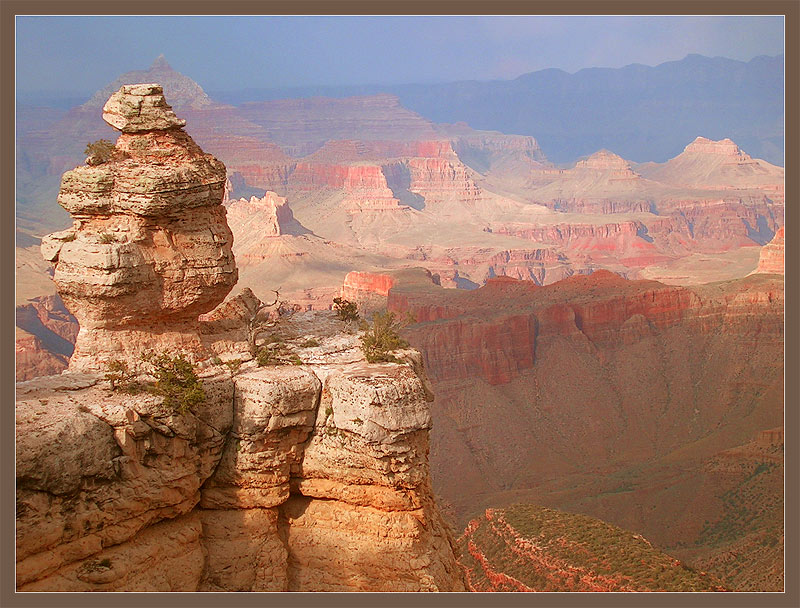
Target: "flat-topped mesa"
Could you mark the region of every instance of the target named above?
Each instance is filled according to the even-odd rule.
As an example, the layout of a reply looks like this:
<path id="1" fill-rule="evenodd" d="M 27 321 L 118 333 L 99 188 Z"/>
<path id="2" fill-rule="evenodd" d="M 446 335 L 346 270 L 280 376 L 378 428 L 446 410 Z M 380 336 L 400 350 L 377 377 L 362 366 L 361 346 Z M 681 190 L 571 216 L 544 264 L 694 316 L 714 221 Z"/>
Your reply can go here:
<path id="1" fill-rule="evenodd" d="M 632 170 L 629 162 L 611 151 L 603 149 L 576 163 L 575 169 L 589 169 L 597 171 L 611 171 L 622 176 L 637 177 L 637 174 Z"/>
<path id="2" fill-rule="evenodd" d="M 148 349 L 179 350 L 200 356 L 201 350 L 196 318 L 221 303 L 238 279 L 232 248 L 233 238 L 222 202 L 226 173 L 224 164 L 202 150 L 183 129 L 185 121 L 178 118 L 164 98 L 161 86 L 156 84 L 123 85 L 105 104 L 103 118 L 122 133 L 111 150 L 95 144 L 85 165 L 64 173 L 57 202 L 74 217 L 73 228 L 42 238 L 43 257 L 55 264 L 54 281 L 67 307 L 79 321 L 80 327 L 70 370 L 102 370 L 109 359 L 132 360 Z"/>

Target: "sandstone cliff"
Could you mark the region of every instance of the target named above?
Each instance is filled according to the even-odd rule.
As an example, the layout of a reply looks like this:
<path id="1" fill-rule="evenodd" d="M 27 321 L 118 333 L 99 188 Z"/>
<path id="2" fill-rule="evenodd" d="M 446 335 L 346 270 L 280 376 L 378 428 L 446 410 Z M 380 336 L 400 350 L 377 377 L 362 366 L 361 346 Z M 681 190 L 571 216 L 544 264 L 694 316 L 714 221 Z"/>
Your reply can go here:
<path id="1" fill-rule="evenodd" d="M 202 373 L 207 400 L 184 416 L 159 405 L 160 397 L 112 393 L 98 376 L 72 373 L 19 384 L 17 410 L 17 582 L 19 590 L 256 591 L 427 591 L 464 589 L 453 553 L 453 540 L 433 500 L 427 462 L 430 415 L 424 386 L 413 365 L 365 364 L 355 335 L 346 335 L 330 316 L 310 316 L 299 319 L 305 336 L 312 332 L 320 345 L 300 351 L 304 365 L 259 368 L 250 362 L 234 377 L 216 366 Z"/>
<path id="2" fill-rule="evenodd" d="M 784 274 L 784 227 L 781 227 L 770 242 L 761 249 L 758 267 L 755 272 L 759 273 Z"/>
<path id="3" fill-rule="evenodd" d="M 500 277 L 473 291 L 441 289 L 420 271 L 414 276 L 396 273 L 385 300 L 390 310 L 412 313 L 418 323 L 407 327 L 403 335 L 422 352 L 438 400 L 434 403 L 431 463 L 435 490 L 450 506 L 450 513 L 461 526 L 476 512 L 517 502 L 534 503 L 568 511 L 585 513 L 639 533 L 670 554 L 717 564 L 713 571 L 733 584 L 777 579 L 783 564 L 773 563 L 768 578 L 757 571 L 776 553 L 776 526 L 748 528 L 749 504 L 781 504 L 782 490 L 772 482 L 777 469 L 757 479 L 716 479 L 702 472 L 703 462 L 717 453 L 748 441 L 755 431 L 780 426 L 783 418 L 783 339 L 784 289 L 782 276 L 760 273 L 742 279 L 690 287 L 669 286 L 653 281 L 631 281 L 601 270 L 587 276 L 574 276 L 546 286 Z M 769 544 L 739 574 L 732 574 L 733 558 L 719 555 L 762 541 Z M 371 281 L 361 281 L 358 286 L 365 291 Z"/>

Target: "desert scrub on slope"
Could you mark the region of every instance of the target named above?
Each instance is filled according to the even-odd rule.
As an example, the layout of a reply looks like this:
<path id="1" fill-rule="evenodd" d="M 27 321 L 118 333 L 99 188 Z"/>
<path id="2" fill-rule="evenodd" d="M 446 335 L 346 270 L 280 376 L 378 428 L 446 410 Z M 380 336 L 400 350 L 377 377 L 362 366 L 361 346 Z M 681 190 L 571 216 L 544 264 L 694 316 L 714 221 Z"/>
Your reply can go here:
<path id="1" fill-rule="evenodd" d="M 373 314 L 371 325 L 365 322 L 361 325 L 364 332 L 361 337 L 362 349 L 368 362 L 372 363 L 383 362 L 396 362 L 400 361 L 392 354 L 392 351 L 409 347 L 409 343 L 398 335 L 398 331 L 407 324 L 396 321 L 394 312 L 384 311 Z"/>
<path id="2" fill-rule="evenodd" d="M 102 164 L 108 162 L 112 159 L 115 148 L 114 144 L 110 141 L 105 139 L 101 139 L 94 142 L 88 143 L 85 149 L 85 154 L 87 154 L 87 164 L 94 165 Z"/>
<path id="3" fill-rule="evenodd" d="M 283 365 L 302 365 L 303 363 L 299 356 L 288 348 L 283 342 L 277 342 L 271 345 L 261 347 L 257 353 L 256 358 L 257 365 L 260 367 Z"/>
<path id="4" fill-rule="evenodd" d="M 206 397 L 202 383 L 197 376 L 192 365 L 182 353 L 172 356 L 166 353 L 156 353 L 152 351 L 142 354 L 141 359 L 148 368 L 147 373 L 155 379 L 155 384 L 147 388 L 149 392 L 164 397 L 162 404 L 180 414 L 186 414 L 195 406 L 201 403 Z"/>

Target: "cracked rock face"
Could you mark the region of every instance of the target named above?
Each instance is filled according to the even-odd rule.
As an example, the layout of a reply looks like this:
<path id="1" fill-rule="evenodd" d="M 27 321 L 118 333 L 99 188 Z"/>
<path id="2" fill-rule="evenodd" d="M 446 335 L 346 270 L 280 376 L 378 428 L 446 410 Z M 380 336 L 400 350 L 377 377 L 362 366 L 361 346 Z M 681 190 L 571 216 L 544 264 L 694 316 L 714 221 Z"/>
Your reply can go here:
<path id="1" fill-rule="evenodd" d="M 81 328 L 69 369 L 101 369 L 106 359 L 135 359 L 143 351 L 151 348 L 176 349 L 192 352 L 200 349 L 197 333 L 197 316 L 213 309 L 230 291 L 238 277 L 232 250 L 232 238 L 222 201 L 226 172 L 223 163 L 203 152 L 183 129 L 185 121 L 178 118 L 166 102 L 159 84 L 124 85 L 105 104 L 103 118 L 122 133 L 113 148 L 107 154 L 92 154 L 88 164 L 64 173 L 58 201 L 74 218 L 73 228 L 46 236 L 41 243 L 44 257 L 55 264 L 54 280 L 65 303 L 78 320 Z"/>

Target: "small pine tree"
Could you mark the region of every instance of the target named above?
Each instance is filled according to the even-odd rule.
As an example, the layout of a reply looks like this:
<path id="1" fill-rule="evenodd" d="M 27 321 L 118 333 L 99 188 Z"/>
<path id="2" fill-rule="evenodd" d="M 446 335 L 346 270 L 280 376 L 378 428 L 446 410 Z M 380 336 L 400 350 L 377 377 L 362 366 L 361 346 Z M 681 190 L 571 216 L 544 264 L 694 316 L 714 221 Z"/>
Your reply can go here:
<path id="1" fill-rule="evenodd" d="M 156 379 L 155 385 L 150 389 L 153 394 L 164 396 L 163 404 L 181 414 L 185 414 L 191 411 L 192 407 L 201 403 L 206 397 L 202 383 L 197 376 L 192 365 L 182 353 L 174 356 L 164 353 L 149 352 L 142 355 L 142 360 L 150 367 L 149 374 Z"/>
<path id="2" fill-rule="evenodd" d="M 343 321 L 349 326 L 353 321 L 357 321 L 359 318 L 358 307 L 356 303 L 339 297 L 333 298 L 333 310 L 336 312 L 337 318 Z"/>

